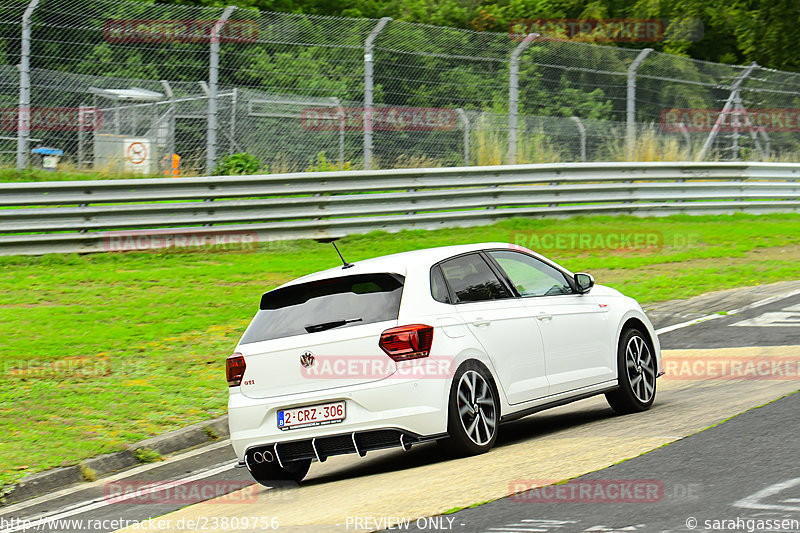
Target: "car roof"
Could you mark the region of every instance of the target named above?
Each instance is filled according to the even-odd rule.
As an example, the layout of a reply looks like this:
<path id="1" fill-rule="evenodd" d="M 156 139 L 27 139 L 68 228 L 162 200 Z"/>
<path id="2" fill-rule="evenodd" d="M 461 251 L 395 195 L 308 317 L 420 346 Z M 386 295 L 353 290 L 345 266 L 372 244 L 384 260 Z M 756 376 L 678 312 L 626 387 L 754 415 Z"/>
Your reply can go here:
<path id="1" fill-rule="evenodd" d="M 344 270 L 341 265 L 322 271 L 310 274 L 285 283 L 282 287 L 312 281 L 348 275 L 371 273 L 394 273 L 405 275 L 409 265 L 432 265 L 447 258 L 465 253 L 487 249 L 506 249 L 515 248 L 512 244 L 501 242 L 489 242 L 472 244 L 438 247 L 409 251 L 362 260 L 353 263 L 353 267 Z M 331 262 L 338 258 L 331 247 Z M 346 249 L 342 249 L 343 255 L 347 256 Z"/>

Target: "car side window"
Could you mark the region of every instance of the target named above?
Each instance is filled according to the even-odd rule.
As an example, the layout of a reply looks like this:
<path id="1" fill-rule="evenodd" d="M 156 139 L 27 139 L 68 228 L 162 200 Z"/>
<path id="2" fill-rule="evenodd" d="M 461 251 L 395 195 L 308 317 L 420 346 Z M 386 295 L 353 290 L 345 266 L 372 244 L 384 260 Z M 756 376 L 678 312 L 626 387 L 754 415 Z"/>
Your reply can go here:
<path id="1" fill-rule="evenodd" d="M 437 265 L 431 269 L 430 279 L 431 287 L 431 294 L 434 300 L 444 303 L 450 304 L 451 302 L 448 290 L 443 277 L 440 267 Z"/>
<path id="2" fill-rule="evenodd" d="M 522 297 L 572 294 L 573 290 L 566 277 L 561 271 L 529 255 L 512 251 L 489 251 L 489 255 L 495 260 L 506 273 Z"/>
<path id="3" fill-rule="evenodd" d="M 478 254 L 467 254 L 442 262 L 440 266 L 443 274 L 455 295 L 456 303 L 484 301 L 507 298 L 512 296 L 508 290 L 498 278 L 483 257 Z"/>

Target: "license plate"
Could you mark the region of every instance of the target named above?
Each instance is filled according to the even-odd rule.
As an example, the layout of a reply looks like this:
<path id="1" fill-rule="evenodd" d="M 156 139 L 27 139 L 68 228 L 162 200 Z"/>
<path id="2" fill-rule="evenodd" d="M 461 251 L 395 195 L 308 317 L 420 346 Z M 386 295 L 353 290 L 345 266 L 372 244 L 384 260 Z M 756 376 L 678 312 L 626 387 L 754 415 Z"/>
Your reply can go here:
<path id="1" fill-rule="evenodd" d="M 345 419 L 345 401 L 332 403 L 315 405 L 291 409 L 279 410 L 277 414 L 277 425 L 279 429 L 286 430 L 338 423 Z"/>

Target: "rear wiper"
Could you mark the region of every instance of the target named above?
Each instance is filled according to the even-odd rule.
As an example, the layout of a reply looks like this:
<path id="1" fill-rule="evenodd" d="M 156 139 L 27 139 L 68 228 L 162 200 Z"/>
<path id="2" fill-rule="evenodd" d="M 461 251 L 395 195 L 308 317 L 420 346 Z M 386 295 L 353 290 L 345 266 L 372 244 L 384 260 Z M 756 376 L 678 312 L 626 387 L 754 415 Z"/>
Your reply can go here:
<path id="1" fill-rule="evenodd" d="M 343 326 L 349 323 L 358 322 L 364 320 L 361 318 L 353 318 L 349 319 L 341 319 L 317 324 L 309 325 L 305 326 L 306 331 L 309 333 L 322 331 L 338 327 Z"/>

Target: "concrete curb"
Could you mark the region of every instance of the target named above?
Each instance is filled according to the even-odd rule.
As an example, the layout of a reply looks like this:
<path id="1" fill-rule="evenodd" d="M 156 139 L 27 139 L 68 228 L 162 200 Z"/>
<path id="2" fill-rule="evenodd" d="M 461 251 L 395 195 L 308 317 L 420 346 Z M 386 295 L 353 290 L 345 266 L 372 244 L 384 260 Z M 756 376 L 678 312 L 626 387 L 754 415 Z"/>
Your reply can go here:
<path id="1" fill-rule="evenodd" d="M 73 485 L 88 481 L 87 474 L 97 478 L 121 471 L 142 464 L 135 454 L 136 450 L 145 449 L 151 450 L 163 456 L 229 437 L 228 416 L 224 415 L 215 419 L 195 424 L 132 444 L 124 451 L 103 455 L 85 460 L 76 465 L 53 469 L 27 476 L 21 479 L 4 499 L 3 504 L 10 504 L 29 499 Z"/>

